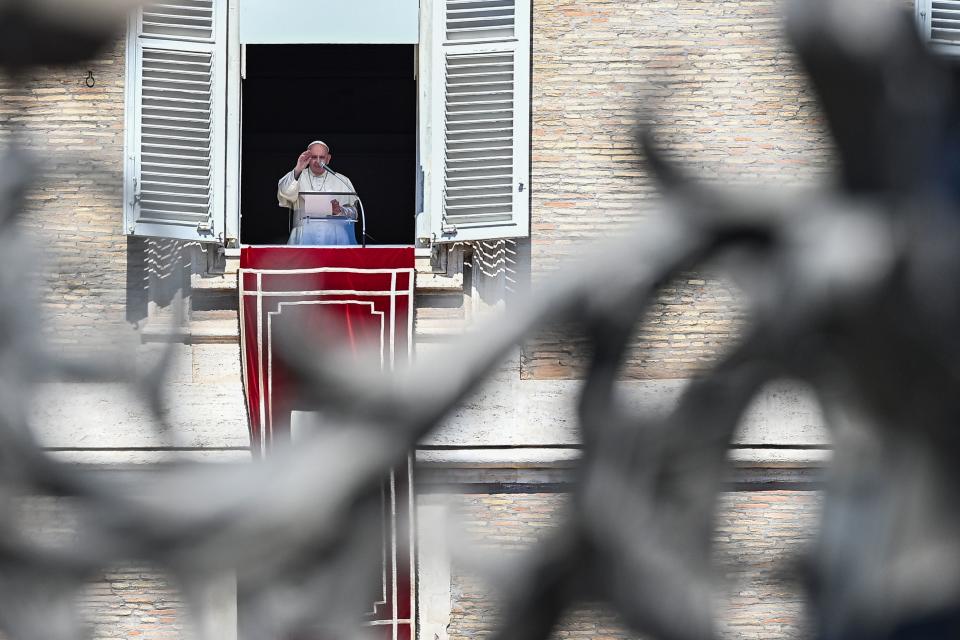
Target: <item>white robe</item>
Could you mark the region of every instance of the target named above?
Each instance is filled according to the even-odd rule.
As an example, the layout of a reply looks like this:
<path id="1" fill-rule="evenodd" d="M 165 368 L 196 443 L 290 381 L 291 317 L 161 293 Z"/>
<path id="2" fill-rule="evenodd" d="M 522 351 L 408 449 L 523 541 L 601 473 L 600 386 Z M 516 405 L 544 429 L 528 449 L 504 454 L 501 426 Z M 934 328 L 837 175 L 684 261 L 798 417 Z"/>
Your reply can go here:
<path id="1" fill-rule="evenodd" d="M 300 191 L 330 192 L 355 192 L 352 182 L 342 174 L 331 174 L 328 170 L 318 176 L 314 175 L 308 166 L 296 180 L 292 170 L 281 178 L 278 184 L 278 206 L 292 208 L 294 212 L 294 224 L 287 244 L 314 245 L 356 245 L 354 223 L 357 217 L 357 198 L 353 196 L 343 196 L 339 201 L 342 206 L 348 208 L 343 219 L 319 220 L 313 219 L 303 220 L 303 201 L 299 196 Z"/>

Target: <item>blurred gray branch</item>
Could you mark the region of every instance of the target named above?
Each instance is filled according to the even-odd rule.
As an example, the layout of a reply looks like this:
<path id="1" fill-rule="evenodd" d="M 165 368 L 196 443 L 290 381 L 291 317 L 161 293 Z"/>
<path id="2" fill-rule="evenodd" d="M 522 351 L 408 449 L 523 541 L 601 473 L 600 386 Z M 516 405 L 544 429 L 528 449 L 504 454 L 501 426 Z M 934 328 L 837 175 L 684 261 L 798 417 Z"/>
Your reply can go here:
<path id="1" fill-rule="evenodd" d="M 461 367 L 443 367 L 438 360 L 422 359 L 403 377 L 349 367 L 318 349 L 287 349 L 303 399 L 344 426 L 255 465 L 161 469 L 143 486 L 105 482 L 47 458 L 32 437 L 26 419 L 30 384 L 51 372 L 93 380 L 121 364 L 64 363 L 42 355 L 23 275 L 24 257 L 13 225 L 5 224 L 0 237 L 0 322 L 6 328 L 0 349 L 0 475 L 0 511 L 9 516 L 16 495 L 71 495 L 80 509 L 77 535 L 69 545 L 45 545 L 22 534 L 11 517 L 0 519 L 0 626 L 15 638 L 57 640 L 81 635 L 72 598 L 83 581 L 117 560 L 146 559 L 170 571 L 190 594 L 226 572 L 239 571 L 264 639 L 319 621 L 346 635 L 372 570 L 368 548 L 379 517 L 377 492 L 382 476 L 483 380 L 514 345 L 546 321 L 580 322 L 595 348 L 579 404 L 584 451 L 571 521 L 536 552 L 510 586 L 499 639 L 544 640 L 568 605 L 582 598 L 605 600 L 635 630 L 652 637 L 681 640 L 712 636 L 710 549 L 714 515 L 732 434 L 749 401 L 764 383 L 784 375 L 806 381 L 816 389 L 828 415 L 836 446 L 819 544 L 808 565 L 816 632 L 823 638 L 955 637 L 960 611 L 960 523 L 957 474 L 960 355 L 960 237 L 957 72 L 925 51 L 907 17 L 871 2 L 811 0 L 791 5 L 790 34 L 822 100 L 842 161 L 839 184 L 833 191 L 799 194 L 729 193 L 691 181 L 658 153 L 651 131 L 642 134 L 650 171 L 659 177 L 668 198 L 667 212 L 592 254 L 576 268 L 540 285 L 527 302 L 453 347 Z M 634 414 L 616 403 L 615 380 L 630 337 L 659 286 L 675 275 L 708 264 L 722 264 L 738 282 L 750 304 L 750 326 L 722 362 L 692 384 L 674 411 L 665 418 Z M 63 2 L 0 2 L 0 64 L 15 74 L 31 65 L 77 61 L 105 42 L 126 6 L 115 3 L 103 22 L 65 20 Z M 20 211 L 28 160 L 14 147 L 0 161 L 3 218 Z M 158 417 L 161 365 L 138 383 Z M 57 33 L 56 46 L 37 50 L 23 44 Z"/>

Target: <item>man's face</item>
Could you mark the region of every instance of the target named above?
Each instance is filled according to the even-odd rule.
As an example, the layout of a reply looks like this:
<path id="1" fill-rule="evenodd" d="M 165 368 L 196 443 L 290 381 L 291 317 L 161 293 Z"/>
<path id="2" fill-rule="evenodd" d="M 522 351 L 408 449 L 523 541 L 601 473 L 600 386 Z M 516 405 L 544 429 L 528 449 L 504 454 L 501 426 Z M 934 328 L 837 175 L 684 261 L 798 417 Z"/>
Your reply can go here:
<path id="1" fill-rule="evenodd" d="M 322 174 L 325 170 L 320 163 L 329 163 L 331 158 L 328 148 L 320 144 L 314 144 L 309 147 L 309 151 L 311 155 L 309 165 L 310 170 L 316 175 Z"/>

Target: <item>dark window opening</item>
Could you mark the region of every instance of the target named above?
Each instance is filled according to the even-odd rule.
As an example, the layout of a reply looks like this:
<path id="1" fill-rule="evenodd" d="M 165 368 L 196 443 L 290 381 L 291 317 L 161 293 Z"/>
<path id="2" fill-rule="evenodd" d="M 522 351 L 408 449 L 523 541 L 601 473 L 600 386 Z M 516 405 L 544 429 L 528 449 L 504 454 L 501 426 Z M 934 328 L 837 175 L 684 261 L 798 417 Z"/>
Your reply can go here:
<path id="1" fill-rule="evenodd" d="M 297 158 L 311 140 L 320 139 L 331 145 L 331 168 L 349 177 L 363 202 L 367 220 L 368 244 L 413 244 L 415 232 L 416 146 L 416 88 L 414 47 L 409 45 L 248 45 L 246 53 L 246 78 L 243 82 L 241 204 L 241 242 L 245 244 L 285 244 L 290 231 L 287 210 L 278 206 L 276 196 L 278 179 L 293 168 Z"/>

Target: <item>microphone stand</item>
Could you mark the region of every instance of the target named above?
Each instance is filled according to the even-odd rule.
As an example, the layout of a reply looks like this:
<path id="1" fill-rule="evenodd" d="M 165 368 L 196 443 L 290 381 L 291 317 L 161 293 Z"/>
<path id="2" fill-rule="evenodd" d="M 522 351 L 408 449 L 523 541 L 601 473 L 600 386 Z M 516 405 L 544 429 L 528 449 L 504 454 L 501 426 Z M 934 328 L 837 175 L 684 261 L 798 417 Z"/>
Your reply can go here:
<path id="1" fill-rule="evenodd" d="M 320 162 L 320 166 L 333 175 L 346 187 L 351 190 L 357 199 L 361 221 L 361 248 L 366 248 L 366 238 L 367 240 L 365 213 L 364 208 L 362 204 L 362 200 L 352 187 L 346 183 L 340 175 L 323 162 Z"/>

